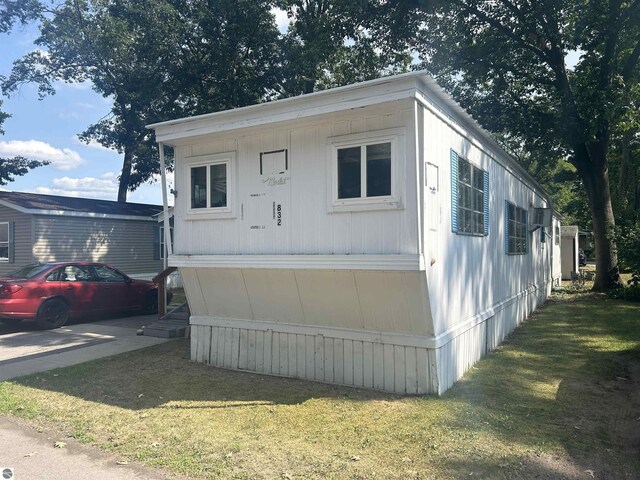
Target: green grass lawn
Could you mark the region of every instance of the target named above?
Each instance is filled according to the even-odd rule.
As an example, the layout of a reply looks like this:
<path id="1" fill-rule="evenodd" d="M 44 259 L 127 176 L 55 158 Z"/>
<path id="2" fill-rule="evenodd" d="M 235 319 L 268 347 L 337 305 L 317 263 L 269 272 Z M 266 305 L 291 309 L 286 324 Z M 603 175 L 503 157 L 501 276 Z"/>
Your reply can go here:
<path id="1" fill-rule="evenodd" d="M 588 294 L 556 297 L 514 333 L 502 347 L 472 368 L 465 377 L 442 397 L 401 397 L 362 390 L 222 370 L 189 362 L 188 345 L 183 339 L 148 349 L 7 382 L 0 383 L 0 413 L 24 418 L 32 426 L 49 428 L 113 452 L 118 456 L 194 477 L 213 478 L 503 478 L 640 478 L 640 306 Z"/>

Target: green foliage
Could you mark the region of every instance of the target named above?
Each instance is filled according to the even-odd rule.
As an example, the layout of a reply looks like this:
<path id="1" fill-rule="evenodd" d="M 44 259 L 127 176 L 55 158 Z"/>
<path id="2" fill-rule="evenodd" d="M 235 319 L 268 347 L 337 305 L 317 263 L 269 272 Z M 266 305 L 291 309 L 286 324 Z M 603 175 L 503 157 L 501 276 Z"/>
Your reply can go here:
<path id="1" fill-rule="evenodd" d="M 637 277 L 640 277 L 640 224 L 627 227 L 621 227 L 616 230 L 616 241 L 621 266 L 624 270 L 629 271 Z"/>
<path id="2" fill-rule="evenodd" d="M 16 22 L 24 25 L 30 21 L 39 17 L 43 11 L 43 5 L 37 0 L 2 0 L 0 3 L 0 33 L 8 33 Z"/>
<path id="3" fill-rule="evenodd" d="M 412 58 L 408 53 L 409 45 L 406 40 L 397 35 L 392 38 L 372 37 L 370 31 L 373 24 L 380 21 L 379 15 L 365 1 L 355 2 L 347 0 L 279 0 L 275 2 L 278 7 L 287 11 L 290 22 L 288 31 L 282 40 L 282 88 L 280 92 L 281 96 L 291 96 L 376 78 L 384 74 L 390 74 L 408 71 Z M 418 26 L 415 21 L 405 22 L 406 25 Z"/>

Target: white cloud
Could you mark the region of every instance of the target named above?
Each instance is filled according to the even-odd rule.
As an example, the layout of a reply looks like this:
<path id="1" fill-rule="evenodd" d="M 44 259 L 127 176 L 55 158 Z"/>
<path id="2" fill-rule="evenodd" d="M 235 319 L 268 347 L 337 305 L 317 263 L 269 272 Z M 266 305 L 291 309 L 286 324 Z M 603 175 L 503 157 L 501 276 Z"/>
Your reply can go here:
<path id="1" fill-rule="evenodd" d="M 80 117 L 78 113 L 74 111 L 69 111 L 71 112 L 62 112 L 58 114 L 59 118 L 64 120 L 71 119 L 77 119 Z"/>
<path id="2" fill-rule="evenodd" d="M 95 105 L 91 103 L 83 102 L 76 102 L 76 106 L 87 109 L 91 109 L 95 108 Z"/>
<path id="3" fill-rule="evenodd" d="M 271 12 L 275 17 L 276 23 L 278 30 L 282 33 L 286 33 L 288 29 L 289 24 L 289 20 L 287 16 L 287 11 L 276 8 L 271 8 Z"/>
<path id="4" fill-rule="evenodd" d="M 91 141 L 88 143 L 86 143 L 80 139 L 77 135 L 72 137 L 72 142 L 76 145 L 82 146 L 84 147 L 103 151 L 116 152 L 116 150 L 108 148 L 102 145 L 96 141 Z"/>
<path id="5" fill-rule="evenodd" d="M 35 193 L 66 196 L 84 198 L 94 198 L 114 201 L 117 199 L 118 185 L 118 177 L 119 173 L 111 172 L 107 172 L 97 177 L 88 177 L 76 178 L 67 176 L 53 179 L 50 185 L 38 187 L 34 190 Z M 161 206 L 162 202 L 160 175 L 154 175 L 154 179 L 157 183 L 152 184 L 146 183 L 142 185 L 133 192 L 128 192 L 127 199 L 131 202 L 156 204 Z M 174 177 L 172 172 L 168 172 L 167 177 L 169 188 L 174 184 Z M 173 205 L 173 197 L 170 193 L 168 196 L 169 205 Z"/>
<path id="6" fill-rule="evenodd" d="M 110 200 L 116 200 L 118 188 L 117 175 L 111 172 L 99 176 L 99 178 L 91 177 L 74 178 L 70 177 L 63 177 L 53 179 L 50 187 L 36 187 L 35 193 L 77 197 L 96 198 Z"/>
<path id="7" fill-rule="evenodd" d="M 15 156 L 22 156 L 31 159 L 51 162 L 52 166 L 60 170 L 67 171 L 78 167 L 87 162 L 80 154 L 74 150 L 67 148 L 59 149 L 39 140 L 28 140 L 24 141 L 18 140 L 11 141 L 0 141 L 0 155 L 12 157 Z"/>
<path id="8" fill-rule="evenodd" d="M 93 85 L 91 81 L 86 80 L 82 82 L 66 82 L 58 80 L 53 83 L 54 88 L 59 91 L 65 89 L 80 90 L 82 91 L 91 89 Z"/>

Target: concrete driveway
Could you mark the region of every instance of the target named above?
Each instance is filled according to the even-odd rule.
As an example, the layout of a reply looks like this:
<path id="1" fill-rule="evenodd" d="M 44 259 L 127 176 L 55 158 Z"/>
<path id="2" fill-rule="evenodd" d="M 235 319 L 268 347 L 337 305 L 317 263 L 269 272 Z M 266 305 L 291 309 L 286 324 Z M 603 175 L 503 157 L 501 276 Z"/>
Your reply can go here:
<path id="1" fill-rule="evenodd" d="M 38 330 L 33 322 L 26 321 L 13 328 L 0 324 L 0 381 L 29 374 L 77 364 L 90 360 L 109 356 L 151 346 L 167 341 L 159 338 L 140 336 L 136 334 L 138 328 L 152 323 L 157 317 L 152 315 L 122 317 L 95 321 L 84 323 L 72 323 L 62 328 L 44 331 Z"/>

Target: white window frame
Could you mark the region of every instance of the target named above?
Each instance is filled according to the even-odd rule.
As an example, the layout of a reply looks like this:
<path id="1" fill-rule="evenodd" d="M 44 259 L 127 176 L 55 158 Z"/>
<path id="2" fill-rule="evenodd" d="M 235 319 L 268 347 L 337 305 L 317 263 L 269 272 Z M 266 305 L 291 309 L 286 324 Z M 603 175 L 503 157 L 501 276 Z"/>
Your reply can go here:
<path id="1" fill-rule="evenodd" d="M 396 209 L 404 208 L 401 200 L 404 196 L 405 146 L 404 141 L 405 137 L 403 128 L 387 129 L 333 137 L 328 138 L 327 168 L 328 196 L 328 213 Z M 391 143 L 391 194 L 386 196 L 350 198 L 338 198 L 338 150 L 344 148 L 363 147 L 383 143 Z M 361 178 L 366 188 L 366 162 L 361 162 Z"/>
<path id="2" fill-rule="evenodd" d="M 186 187 L 187 219 L 191 220 L 204 219 L 229 218 L 235 218 L 235 209 L 237 192 L 236 177 L 236 152 L 226 152 L 224 153 L 214 154 L 190 157 L 186 158 L 186 163 L 184 171 Z M 227 205 L 224 207 L 191 208 L 192 191 L 191 178 L 191 168 L 206 167 L 207 181 L 207 205 L 210 201 L 210 166 L 220 164 L 225 164 L 227 177 Z"/>
<path id="3" fill-rule="evenodd" d="M 10 252 L 11 247 L 10 228 L 9 222 L 0 222 L 0 226 L 5 225 L 7 229 L 7 241 L 5 242 L 0 242 L 0 246 L 5 246 L 6 243 L 7 251 L 7 257 L 0 257 L 0 263 L 8 263 L 10 260 L 11 253 Z"/>

